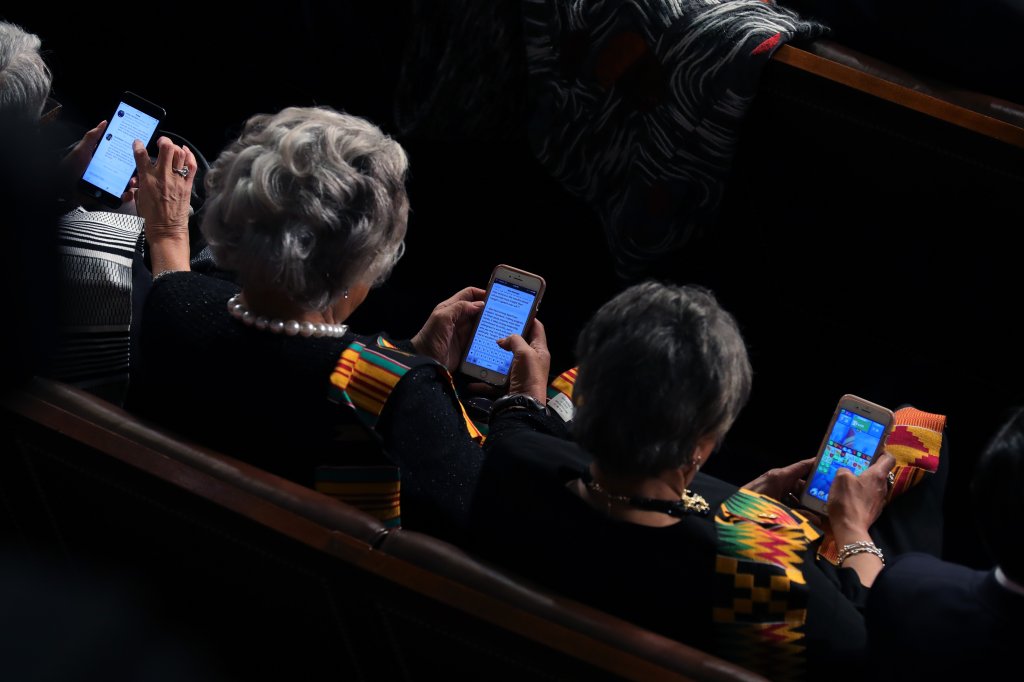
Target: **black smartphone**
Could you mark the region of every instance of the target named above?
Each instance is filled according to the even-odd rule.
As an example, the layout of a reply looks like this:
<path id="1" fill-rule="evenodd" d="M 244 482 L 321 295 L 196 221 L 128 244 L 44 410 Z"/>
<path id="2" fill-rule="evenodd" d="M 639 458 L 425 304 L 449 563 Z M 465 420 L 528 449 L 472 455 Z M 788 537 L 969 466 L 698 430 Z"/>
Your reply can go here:
<path id="1" fill-rule="evenodd" d="M 503 350 L 495 341 L 513 334 L 522 334 L 536 313 L 545 288 L 545 280 L 537 275 L 505 265 L 499 265 L 493 271 L 488 286 L 485 306 L 479 318 L 471 340 L 460 366 L 460 370 L 463 374 L 496 386 L 503 386 L 507 381 L 514 353 Z"/>
<path id="2" fill-rule="evenodd" d="M 884 449 L 884 445 L 894 421 L 894 413 L 887 408 L 847 393 L 840 399 L 818 451 L 814 467 L 801 497 L 801 505 L 821 514 L 827 514 L 826 506 L 830 488 L 839 469 L 844 467 L 858 476 L 864 472 Z"/>
<path id="3" fill-rule="evenodd" d="M 79 181 L 79 189 L 85 194 L 112 208 L 121 206 L 123 195 L 136 168 L 132 145 L 134 140 L 138 139 L 148 146 L 160 123 L 166 118 L 166 111 L 161 107 L 131 92 L 125 92 L 110 118 L 103 137 L 100 141 L 87 168 Z"/>

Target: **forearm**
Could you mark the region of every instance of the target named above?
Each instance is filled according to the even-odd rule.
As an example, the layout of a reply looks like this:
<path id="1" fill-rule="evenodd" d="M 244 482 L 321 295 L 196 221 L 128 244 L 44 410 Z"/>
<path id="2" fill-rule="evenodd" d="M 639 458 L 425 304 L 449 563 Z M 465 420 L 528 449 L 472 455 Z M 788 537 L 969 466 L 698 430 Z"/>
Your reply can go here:
<path id="1" fill-rule="evenodd" d="M 552 414 L 550 410 L 542 411 L 535 411 L 523 409 L 506 409 L 492 416 L 489 425 L 488 436 L 484 443 L 484 449 L 488 450 L 500 443 L 503 439 L 525 431 L 541 433 L 568 440 L 570 436 L 567 426 L 557 415 Z"/>
<path id="2" fill-rule="evenodd" d="M 154 276 L 170 271 L 190 271 L 190 249 L 188 233 L 185 231 L 178 234 L 163 236 L 156 238 L 147 238 L 147 244 L 149 249 L 151 270 Z"/>
<path id="3" fill-rule="evenodd" d="M 841 562 L 840 567 L 853 569 L 857 574 L 862 584 L 866 587 L 870 587 L 884 566 L 883 559 L 870 551 L 862 551 L 850 555 Z M 833 532 L 836 543 L 840 550 L 848 545 L 854 545 L 858 543 L 870 543 L 873 547 L 874 543 L 866 528 L 849 528 L 833 526 Z"/>

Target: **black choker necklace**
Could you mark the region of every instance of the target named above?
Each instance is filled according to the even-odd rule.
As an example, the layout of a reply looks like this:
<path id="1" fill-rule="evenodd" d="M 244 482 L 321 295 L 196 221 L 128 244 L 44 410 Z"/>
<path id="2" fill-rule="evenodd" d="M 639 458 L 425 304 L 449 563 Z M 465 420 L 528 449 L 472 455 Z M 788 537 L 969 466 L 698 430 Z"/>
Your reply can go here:
<path id="1" fill-rule="evenodd" d="M 608 492 L 588 475 L 582 478 L 584 484 L 589 491 L 602 495 L 606 499 L 609 511 L 613 502 L 629 506 L 640 510 L 658 512 L 674 517 L 680 517 L 693 513 L 706 516 L 710 507 L 702 496 L 687 489 L 683 493 L 679 500 L 666 500 L 634 496 L 616 495 Z"/>

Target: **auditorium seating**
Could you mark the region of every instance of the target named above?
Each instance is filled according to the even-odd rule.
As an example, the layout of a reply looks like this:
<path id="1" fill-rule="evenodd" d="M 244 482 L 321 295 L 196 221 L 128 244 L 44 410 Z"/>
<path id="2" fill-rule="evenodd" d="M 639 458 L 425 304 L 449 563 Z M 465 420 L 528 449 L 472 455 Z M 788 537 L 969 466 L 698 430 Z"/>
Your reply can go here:
<path id="1" fill-rule="evenodd" d="M 216 679 L 330 679 L 759 680 L 759 676 L 701 652 L 534 587 L 436 539 L 406 529 L 388 531 L 373 518 L 342 503 L 219 454 L 182 441 L 89 394 L 60 383 L 39 379 L 4 396 L 0 410 L 0 533 L 6 546 L 41 552 L 63 567 L 105 568 L 133 583 L 166 629 L 194 647 L 200 660 L 209 662 Z"/>

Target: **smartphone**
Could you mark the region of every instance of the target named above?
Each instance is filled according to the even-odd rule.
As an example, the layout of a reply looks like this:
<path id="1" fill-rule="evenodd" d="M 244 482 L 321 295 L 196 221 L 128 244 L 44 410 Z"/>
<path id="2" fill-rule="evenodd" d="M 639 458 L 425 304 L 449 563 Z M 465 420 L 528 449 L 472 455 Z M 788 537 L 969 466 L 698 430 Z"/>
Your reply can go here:
<path id="1" fill-rule="evenodd" d="M 505 265 L 498 265 L 493 271 L 488 285 L 485 306 L 478 320 L 471 339 L 459 368 L 463 374 L 496 386 L 507 384 L 513 353 L 503 350 L 495 342 L 512 334 L 522 334 L 536 313 L 546 286 L 545 280 L 537 275 Z"/>
<path id="2" fill-rule="evenodd" d="M 825 515 L 830 488 L 839 469 L 846 468 L 856 475 L 862 474 L 883 450 L 885 441 L 893 425 L 894 413 L 889 409 L 853 395 L 847 394 L 840 399 L 818 452 L 814 467 L 801 497 L 801 504 L 811 510 Z"/>
<path id="3" fill-rule="evenodd" d="M 87 195 L 112 208 L 121 206 L 123 195 L 136 168 L 132 145 L 136 138 L 148 145 L 159 125 L 166 117 L 165 110 L 133 93 L 125 92 L 110 118 L 106 129 L 89 164 L 79 182 L 79 189 Z"/>

